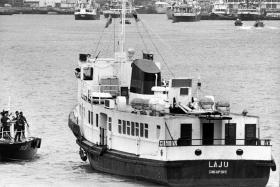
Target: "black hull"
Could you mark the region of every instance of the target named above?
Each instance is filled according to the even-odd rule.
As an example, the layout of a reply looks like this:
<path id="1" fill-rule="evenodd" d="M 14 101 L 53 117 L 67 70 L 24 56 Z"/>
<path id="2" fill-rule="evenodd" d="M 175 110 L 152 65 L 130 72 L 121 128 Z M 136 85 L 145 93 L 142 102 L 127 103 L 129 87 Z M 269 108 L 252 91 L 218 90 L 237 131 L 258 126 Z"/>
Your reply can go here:
<path id="1" fill-rule="evenodd" d="M 211 13 L 209 17 L 209 20 L 236 20 L 237 17 L 233 15 L 223 15 Z"/>
<path id="2" fill-rule="evenodd" d="M 96 15 L 82 14 L 79 14 L 75 15 L 75 20 L 99 20 L 100 19 L 100 15 Z"/>
<path id="3" fill-rule="evenodd" d="M 263 16 L 259 15 L 247 14 L 241 14 L 237 16 L 239 17 L 238 18 L 242 20 L 243 21 L 252 21 L 260 19 L 263 19 Z"/>
<path id="4" fill-rule="evenodd" d="M 220 162 L 227 163 L 227 167 L 225 164 L 221 167 L 213 167 L 213 160 L 195 160 L 173 161 L 163 161 L 140 158 L 136 155 L 122 152 L 115 150 L 108 150 L 106 146 L 102 146 L 96 145 L 87 141 L 83 138 L 78 125 L 72 112 L 69 117 L 69 122 L 68 124 L 77 139 L 77 143 L 86 153 L 92 168 L 98 171 L 129 177 L 148 180 L 157 183 L 173 186 L 196 187 L 200 186 L 215 187 L 224 187 L 228 186 L 233 187 L 265 187 L 268 181 L 271 168 L 275 167 L 275 163 L 272 161 L 244 160 L 214 160 L 221 165 Z"/>
<path id="5" fill-rule="evenodd" d="M 36 153 L 37 153 L 37 149 L 40 148 L 41 143 L 41 139 L 39 138 L 32 138 L 28 140 L 29 141 L 10 143 L 0 143 L 0 161 L 4 161 L 23 160 L 28 160 L 33 159 Z"/>
<path id="6" fill-rule="evenodd" d="M 173 22 L 193 22 L 200 21 L 200 16 L 174 16 L 173 14 Z"/>
<path id="7" fill-rule="evenodd" d="M 258 165 L 261 161 L 255 160 L 215 160 L 218 162 L 227 162 L 229 166 L 227 169 L 223 168 L 209 168 L 209 163 L 212 160 L 196 160 L 174 161 L 159 161 L 140 158 L 136 155 L 128 154 L 113 150 L 106 150 L 106 148 L 101 146 L 90 146 L 82 141 L 77 141 L 78 145 L 82 147 L 86 151 L 91 167 L 96 170 L 103 172 L 129 177 L 143 179 L 162 184 L 173 186 L 182 186 L 195 187 L 199 186 L 216 187 L 236 186 L 249 187 L 265 187 L 268 181 L 270 172 L 270 166 Z M 226 171 L 228 172 L 225 174 L 220 173 Z"/>

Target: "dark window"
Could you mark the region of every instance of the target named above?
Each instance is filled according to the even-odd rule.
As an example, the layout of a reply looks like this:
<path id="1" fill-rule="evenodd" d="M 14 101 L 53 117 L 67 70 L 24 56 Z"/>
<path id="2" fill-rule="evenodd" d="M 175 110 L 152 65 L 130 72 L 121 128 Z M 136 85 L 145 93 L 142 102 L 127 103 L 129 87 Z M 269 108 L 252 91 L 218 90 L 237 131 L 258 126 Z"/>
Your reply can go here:
<path id="1" fill-rule="evenodd" d="M 96 127 L 98 127 L 98 124 L 99 118 L 98 114 L 96 114 Z"/>
<path id="2" fill-rule="evenodd" d="M 145 124 L 144 135 L 145 133 L 145 138 L 148 138 L 148 124 Z"/>
<path id="3" fill-rule="evenodd" d="M 127 135 L 130 135 L 130 123 L 131 122 L 127 121 Z"/>
<path id="4" fill-rule="evenodd" d="M 177 142 L 178 146 L 189 145 L 191 145 L 192 141 L 192 124 L 181 124 L 181 135 Z"/>
<path id="5" fill-rule="evenodd" d="M 234 123 L 226 123 L 225 126 L 225 144 L 228 145 L 235 145 L 236 143 L 236 124 Z"/>
<path id="6" fill-rule="evenodd" d="M 248 145 L 256 145 L 256 124 L 245 124 L 245 144 Z"/>
<path id="7" fill-rule="evenodd" d="M 112 120 L 110 116 L 108 119 L 108 126 L 110 132 L 112 129 Z"/>
<path id="8" fill-rule="evenodd" d="M 91 112 L 91 125 L 93 125 L 93 112 Z"/>
<path id="9" fill-rule="evenodd" d="M 121 135 L 122 131 L 122 121 L 120 120 L 118 120 L 118 131 Z"/>
<path id="10" fill-rule="evenodd" d="M 93 80 L 93 68 L 91 67 L 87 67 L 83 69 L 83 80 Z"/>
<path id="11" fill-rule="evenodd" d="M 192 87 L 192 79 L 174 79 L 173 78 L 171 87 Z"/>
<path id="12" fill-rule="evenodd" d="M 180 88 L 180 95 L 188 95 L 189 93 L 189 89 L 187 88 Z"/>
<path id="13" fill-rule="evenodd" d="M 90 116 L 90 111 L 88 111 L 88 122 L 90 125 L 91 121 L 91 117 L 90 119 L 91 114 Z"/>
<path id="14" fill-rule="evenodd" d="M 140 137 L 143 137 L 144 135 L 144 124 L 142 123 L 140 123 Z"/>
<path id="15" fill-rule="evenodd" d="M 137 136 L 139 136 L 139 123 L 136 123 L 135 130 L 136 137 Z"/>
<path id="16" fill-rule="evenodd" d="M 126 122 L 127 121 L 123 120 L 123 134 L 126 134 Z"/>
<path id="17" fill-rule="evenodd" d="M 131 122 L 131 135 L 134 136 L 135 132 L 135 126 L 134 122 Z"/>

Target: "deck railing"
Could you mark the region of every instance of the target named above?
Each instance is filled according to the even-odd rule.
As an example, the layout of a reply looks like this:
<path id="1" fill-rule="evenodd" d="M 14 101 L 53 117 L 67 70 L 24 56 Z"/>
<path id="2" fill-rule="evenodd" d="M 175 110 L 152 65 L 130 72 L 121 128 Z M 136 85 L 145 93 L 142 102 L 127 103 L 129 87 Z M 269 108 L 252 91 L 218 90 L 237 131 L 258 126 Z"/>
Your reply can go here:
<path id="1" fill-rule="evenodd" d="M 270 146 L 270 139 L 259 139 L 255 138 L 247 139 L 187 139 L 181 138 L 177 140 L 160 140 L 159 142 L 159 146 L 162 147 L 168 147 L 187 146 L 214 146 L 212 145 L 219 146 L 224 146 L 222 145 L 228 146 L 226 145 L 232 146 L 236 145 L 237 146 L 248 146 L 246 145 L 255 146 Z"/>
<path id="2" fill-rule="evenodd" d="M 3 126 L 0 131 L 0 140 L 9 140 L 14 141 L 14 139 L 16 135 L 17 132 L 20 132 L 20 137 L 21 135 L 20 139 L 25 139 L 29 137 L 30 135 L 30 133 L 28 129 L 30 127 L 25 126 L 25 130 L 21 130 L 21 131 L 14 129 L 14 122 L 10 122 L 9 130 L 5 130 L 5 132 Z"/>

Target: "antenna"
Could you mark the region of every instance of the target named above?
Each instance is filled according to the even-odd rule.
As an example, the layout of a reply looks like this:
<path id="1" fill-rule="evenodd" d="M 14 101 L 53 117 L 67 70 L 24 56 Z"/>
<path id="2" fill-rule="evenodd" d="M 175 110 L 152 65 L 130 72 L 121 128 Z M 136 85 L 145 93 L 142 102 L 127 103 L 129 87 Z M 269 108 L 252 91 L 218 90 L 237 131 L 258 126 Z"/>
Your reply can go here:
<path id="1" fill-rule="evenodd" d="M 122 12 L 121 17 L 121 34 L 120 47 L 120 51 L 122 55 L 124 51 L 125 33 L 125 23 L 126 7 L 125 0 L 122 0 L 122 9 L 121 14 Z"/>

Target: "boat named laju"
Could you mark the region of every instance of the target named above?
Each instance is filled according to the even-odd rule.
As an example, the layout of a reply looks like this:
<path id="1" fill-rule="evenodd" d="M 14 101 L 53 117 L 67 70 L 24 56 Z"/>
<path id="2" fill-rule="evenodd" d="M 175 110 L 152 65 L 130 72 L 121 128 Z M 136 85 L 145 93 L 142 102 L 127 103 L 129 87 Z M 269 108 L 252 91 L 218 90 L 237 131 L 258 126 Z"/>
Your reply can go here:
<path id="1" fill-rule="evenodd" d="M 28 122 L 24 121 L 25 118 L 21 119 L 20 113 L 18 119 L 14 118 L 13 120 L 10 120 L 9 115 L 9 111 L 3 111 L 2 113 L 1 111 L 0 140 L 0 161 L 13 161 L 26 160 L 30 160 L 34 158 L 37 152 L 38 148 L 40 148 L 41 144 L 41 138 L 35 137 L 30 136 L 30 132 L 24 130 L 29 128 Z"/>
<path id="2" fill-rule="evenodd" d="M 78 0 L 76 4 L 74 15 L 75 16 L 75 20 L 99 20 L 100 18 L 100 9 L 99 4 L 98 4 L 91 0 Z"/>
<path id="3" fill-rule="evenodd" d="M 124 30 L 125 25 L 123 20 L 120 43 L 120 51 L 115 54 L 115 58 L 103 58 L 87 54 L 80 54 L 78 66 L 74 71 L 78 82 L 78 105 L 70 112 L 68 124 L 76 138 L 76 142 L 80 148 L 80 155 L 83 160 L 89 159 L 90 164 L 93 169 L 103 172 L 152 181 L 157 183 L 178 186 L 253 186 L 264 187 L 268 182 L 270 170 L 275 170 L 276 166 L 272 156 L 272 147 L 269 139 L 260 139 L 260 132 L 259 117 L 247 114 L 246 110 L 239 114 L 230 112 L 230 104 L 216 99 L 212 96 L 203 96 L 201 91 L 202 87 L 201 81 L 188 77 L 172 78 L 168 81 L 163 81 L 161 71 L 160 64 L 154 61 L 154 56 L 150 53 L 144 53 L 142 58 L 136 58 L 134 49 L 124 52 Z M 123 9 L 121 15 L 126 15 Z"/>

